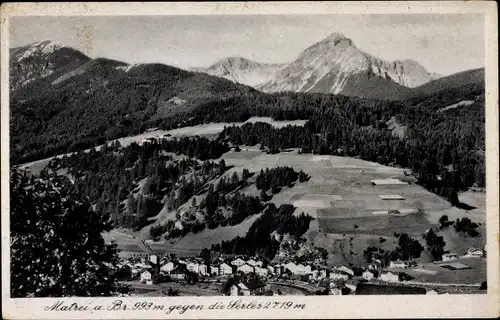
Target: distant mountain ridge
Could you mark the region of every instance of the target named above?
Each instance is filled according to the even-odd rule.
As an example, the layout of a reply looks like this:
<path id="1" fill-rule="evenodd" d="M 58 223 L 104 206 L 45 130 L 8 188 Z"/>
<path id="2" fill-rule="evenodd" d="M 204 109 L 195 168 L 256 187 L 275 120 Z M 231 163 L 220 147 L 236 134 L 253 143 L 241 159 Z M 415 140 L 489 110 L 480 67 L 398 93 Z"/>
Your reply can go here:
<path id="1" fill-rule="evenodd" d="M 228 57 L 218 61 L 209 67 L 207 68 L 191 68 L 190 70 L 198 72 L 204 72 L 216 76 L 225 78 L 234 82 L 254 86 L 272 80 L 276 73 L 287 64 L 271 64 L 255 62 L 241 57 Z"/>
<path id="2" fill-rule="evenodd" d="M 252 86 L 259 90 L 266 92 L 292 91 L 299 92 L 332 93 L 336 94 L 353 95 L 370 98 L 398 99 L 409 94 L 408 88 L 413 88 L 437 79 L 439 75 L 429 72 L 417 62 L 411 59 L 388 62 L 370 55 L 362 51 L 355 46 L 352 40 L 339 33 L 333 33 L 325 39 L 307 48 L 299 55 L 297 59 L 287 64 L 279 65 L 267 65 L 240 58 L 243 63 L 230 63 L 235 58 L 226 58 L 205 69 L 195 69 L 200 71 Z M 263 81 L 258 83 L 259 78 Z"/>

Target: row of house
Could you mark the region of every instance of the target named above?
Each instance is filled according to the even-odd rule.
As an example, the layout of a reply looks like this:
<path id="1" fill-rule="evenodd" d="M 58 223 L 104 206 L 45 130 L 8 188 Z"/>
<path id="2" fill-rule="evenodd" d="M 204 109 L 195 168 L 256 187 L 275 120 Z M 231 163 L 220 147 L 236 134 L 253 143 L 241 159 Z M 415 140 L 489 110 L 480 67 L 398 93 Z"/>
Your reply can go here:
<path id="1" fill-rule="evenodd" d="M 386 282 L 397 282 L 410 280 L 411 278 L 412 277 L 407 274 L 402 272 L 396 272 L 384 271 L 379 273 L 375 271 L 371 270 L 365 270 L 362 274 L 362 276 L 365 280 L 369 281 L 376 278 L 377 279 Z"/>
<path id="2" fill-rule="evenodd" d="M 283 263 L 285 264 L 269 265 L 265 266 L 263 261 L 251 259 L 245 260 L 241 256 L 231 260 L 220 259 L 220 261 L 208 266 L 204 263 L 196 260 L 186 261 L 181 260 L 164 262 L 159 271 L 166 274 L 171 274 L 176 272 L 180 265 L 184 265 L 187 270 L 202 276 L 224 276 L 239 273 L 248 274 L 253 273 L 262 278 L 266 278 L 270 276 L 280 276 L 284 273 L 288 273 L 293 275 L 306 276 L 313 280 L 320 280 L 328 278 L 335 280 L 345 280 L 354 276 L 354 271 L 346 266 L 338 266 L 334 267 L 330 270 L 326 269 L 318 269 L 310 265 L 304 264 L 297 264 L 293 262 Z"/>

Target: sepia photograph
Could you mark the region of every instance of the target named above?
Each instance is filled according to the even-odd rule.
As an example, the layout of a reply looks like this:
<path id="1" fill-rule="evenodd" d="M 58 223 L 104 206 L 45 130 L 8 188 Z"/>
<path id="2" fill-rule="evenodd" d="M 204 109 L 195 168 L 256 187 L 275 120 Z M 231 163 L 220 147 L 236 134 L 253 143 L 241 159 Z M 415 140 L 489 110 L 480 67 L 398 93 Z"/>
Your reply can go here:
<path id="1" fill-rule="evenodd" d="M 487 203 L 487 178 L 497 185 L 492 194 L 498 196 L 498 168 L 487 168 L 487 160 L 499 154 L 488 155 L 487 134 L 498 135 L 498 118 L 493 133 L 486 131 L 488 53 L 485 10 L 475 12 L 359 13 L 231 14 L 114 14 L 98 15 L 25 14 L 8 16 L 8 26 L 3 25 L 2 56 L 2 88 L 2 126 L 2 146 L 2 203 L 3 226 L 2 265 L 8 264 L 9 296 L 20 303 L 27 298 L 60 298 L 46 304 L 45 311 L 64 313 L 83 308 L 61 298 L 111 298 L 114 303 L 137 298 L 137 311 L 158 306 L 140 299 L 180 297 L 231 297 L 226 307 L 252 297 L 276 309 L 303 310 L 306 305 L 289 297 L 378 295 L 465 296 L 490 293 L 488 251 L 498 258 L 498 244 L 487 245 L 488 232 L 498 232 L 498 226 L 489 227 L 487 211 L 498 223 L 498 198 L 493 213 Z M 498 260 L 491 271 L 498 272 Z M 491 107 L 498 110 L 498 100 Z"/>

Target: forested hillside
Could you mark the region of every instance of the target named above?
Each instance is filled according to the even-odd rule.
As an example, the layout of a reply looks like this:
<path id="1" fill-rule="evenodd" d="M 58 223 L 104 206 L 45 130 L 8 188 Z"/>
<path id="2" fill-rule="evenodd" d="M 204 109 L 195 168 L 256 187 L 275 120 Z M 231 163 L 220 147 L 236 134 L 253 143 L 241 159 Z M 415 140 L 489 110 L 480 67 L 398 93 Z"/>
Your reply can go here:
<path id="1" fill-rule="evenodd" d="M 145 130 L 151 120 L 173 115 L 178 112 L 185 112 L 200 104 L 237 95 L 244 95 L 255 90 L 248 87 L 235 84 L 227 80 L 199 73 L 194 73 L 168 66 L 152 64 L 133 66 L 128 66 L 122 62 L 105 59 L 94 59 L 65 74 L 54 80 L 49 76 L 32 81 L 11 93 L 10 104 L 11 119 L 10 123 L 11 145 L 11 163 L 21 163 L 88 148 L 116 138 L 139 133 Z"/>
<path id="2" fill-rule="evenodd" d="M 474 185 L 484 186 L 485 169 L 484 160 L 485 141 L 484 122 L 484 94 L 479 91 L 462 91 L 449 90 L 430 96 L 413 106 L 409 105 L 376 102 L 355 104 L 350 100 L 327 107 L 318 105 L 314 108 L 307 124 L 303 127 L 288 127 L 277 129 L 267 124 L 259 123 L 225 128 L 220 137 L 234 144 L 254 145 L 259 143 L 271 153 L 293 147 L 300 147 L 302 152 L 352 156 L 358 156 L 363 159 L 389 165 L 396 165 L 413 169 L 418 176 L 420 183 L 430 190 L 449 199 L 453 204 L 458 201 L 456 193 Z M 392 119 L 407 127 L 406 135 L 402 138 L 394 134 L 387 126 L 387 122 Z M 437 112 L 438 106 L 443 106 L 474 97 L 471 105 Z M 289 110 L 290 114 L 309 112 L 299 109 Z"/>

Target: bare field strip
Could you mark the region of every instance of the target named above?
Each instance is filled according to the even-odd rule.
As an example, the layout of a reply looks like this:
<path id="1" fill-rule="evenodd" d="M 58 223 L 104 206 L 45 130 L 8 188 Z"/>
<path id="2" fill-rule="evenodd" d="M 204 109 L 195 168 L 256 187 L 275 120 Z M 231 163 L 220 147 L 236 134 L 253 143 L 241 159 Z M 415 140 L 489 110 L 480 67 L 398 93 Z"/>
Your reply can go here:
<path id="1" fill-rule="evenodd" d="M 332 233 L 354 233 L 377 234 L 392 235 L 395 233 L 402 233 L 402 232 L 421 235 L 426 229 L 433 227 L 422 214 L 412 214 L 401 217 L 399 216 L 384 215 L 386 216 L 373 216 L 375 215 L 333 219 L 322 217 L 318 218 L 319 227 L 321 232 Z"/>
<path id="2" fill-rule="evenodd" d="M 427 274 L 433 275 L 437 274 L 437 271 L 430 270 L 421 268 L 416 268 L 418 269 L 413 269 L 414 272 L 422 273 Z"/>
<path id="3" fill-rule="evenodd" d="M 327 208 L 331 207 L 333 203 L 342 199 L 342 197 L 338 195 L 316 194 L 304 194 L 300 196 L 300 199 L 293 201 L 293 205 L 297 207 L 301 207 L 322 208 Z"/>

